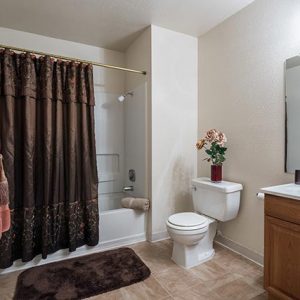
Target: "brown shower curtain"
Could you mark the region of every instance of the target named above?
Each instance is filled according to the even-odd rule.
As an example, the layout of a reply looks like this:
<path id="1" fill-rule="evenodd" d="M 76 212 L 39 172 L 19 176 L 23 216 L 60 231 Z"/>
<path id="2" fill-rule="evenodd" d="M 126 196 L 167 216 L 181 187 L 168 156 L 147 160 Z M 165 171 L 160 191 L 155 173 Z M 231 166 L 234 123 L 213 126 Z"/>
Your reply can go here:
<path id="1" fill-rule="evenodd" d="M 4 233 L 0 242 L 0 268 L 6 268 L 12 265 L 13 261 L 20 258 L 27 262 L 39 253 L 45 259 L 48 254 L 64 248 L 74 251 L 78 247 L 85 244 L 92 246 L 98 244 L 98 223 L 97 178 L 94 121 L 94 99 L 92 66 L 73 62 L 57 61 L 49 57 L 36 57 L 30 54 L 18 54 L 4 49 L 0 54 L 0 151 L 3 155 L 4 168 L 9 182 L 10 202 L 12 225 L 10 231 Z"/>

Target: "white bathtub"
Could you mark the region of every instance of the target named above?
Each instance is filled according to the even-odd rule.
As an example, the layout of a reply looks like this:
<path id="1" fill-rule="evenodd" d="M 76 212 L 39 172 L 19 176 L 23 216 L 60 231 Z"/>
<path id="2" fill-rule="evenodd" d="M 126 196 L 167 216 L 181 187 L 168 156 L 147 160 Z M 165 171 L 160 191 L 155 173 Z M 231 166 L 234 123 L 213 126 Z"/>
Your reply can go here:
<path id="1" fill-rule="evenodd" d="M 147 214 L 143 212 L 138 212 L 131 209 L 121 208 L 120 200 L 125 195 L 122 193 L 103 194 L 99 196 L 99 205 L 100 215 L 99 222 L 100 240 L 98 245 L 93 247 L 83 246 L 79 248 L 75 251 L 70 253 L 68 249 L 60 250 L 52 254 L 48 255 L 47 259 L 42 259 L 40 255 L 36 256 L 31 262 L 24 263 L 20 260 L 15 261 L 12 267 L 5 269 L 0 269 L 0 275 L 48 263 L 67 259 L 90 254 L 101 251 L 127 245 L 146 240 L 146 230 Z"/>
<path id="2" fill-rule="evenodd" d="M 99 200 L 100 220 L 99 224 L 100 238 L 100 247 L 105 248 L 115 247 L 121 245 L 142 241 L 146 239 L 146 213 L 137 211 L 131 209 L 121 208 L 121 198 L 127 195 L 121 193 L 114 193 L 108 194 L 100 195 Z"/>

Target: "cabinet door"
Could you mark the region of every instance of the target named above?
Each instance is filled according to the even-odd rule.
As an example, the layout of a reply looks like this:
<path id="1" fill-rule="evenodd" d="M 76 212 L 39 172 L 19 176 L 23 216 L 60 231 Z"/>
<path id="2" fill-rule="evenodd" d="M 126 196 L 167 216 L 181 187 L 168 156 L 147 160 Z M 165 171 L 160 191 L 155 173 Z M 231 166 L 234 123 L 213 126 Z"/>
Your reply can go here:
<path id="1" fill-rule="evenodd" d="M 300 299 L 300 225 L 284 221 L 273 217 L 265 216 L 265 276 L 265 287 L 271 295 L 278 299 Z"/>

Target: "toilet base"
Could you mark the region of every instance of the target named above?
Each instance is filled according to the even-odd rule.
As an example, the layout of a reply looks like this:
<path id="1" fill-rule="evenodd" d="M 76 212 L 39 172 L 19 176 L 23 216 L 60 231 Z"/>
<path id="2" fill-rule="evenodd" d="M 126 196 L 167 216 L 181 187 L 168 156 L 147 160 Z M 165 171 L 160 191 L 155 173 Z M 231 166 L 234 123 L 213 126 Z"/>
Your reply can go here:
<path id="1" fill-rule="evenodd" d="M 215 252 L 213 248 L 213 241 L 216 234 L 217 228 L 217 221 L 208 217 L 209 223 L 208 229 L 204 236 L 200 241 L 196 243 L 191 245 L 187 245 L 181 242 L 179 242 L 173 239 L 173 245 L 172 260 L 177 264 L 185 268 L 191 268 L 205 262 L 209 260 L 214 256 Z"/>
<path id="2" fill-rule="evenodd" d="M 174 242 L 173 249 L 172 257 L 171 258 L 176 264 L 188 269 L 198 265 L 212 259 L 215 253 L 214 249 L 212 249 L 202 253 L 199 253 L 199 247 L 198 245 L 186 246 L 185 245 Z"/>

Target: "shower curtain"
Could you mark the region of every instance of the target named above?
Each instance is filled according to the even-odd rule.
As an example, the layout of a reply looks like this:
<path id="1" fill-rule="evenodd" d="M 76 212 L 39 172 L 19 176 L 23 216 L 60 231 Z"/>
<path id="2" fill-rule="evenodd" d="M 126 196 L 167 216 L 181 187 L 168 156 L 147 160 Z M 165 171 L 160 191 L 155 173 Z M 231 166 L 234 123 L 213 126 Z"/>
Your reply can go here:
<path id="1" fill-rule="evenodd" d="M 10 231 L 4 233 L 0 241 L 0 268 L 6 268 L 12 265 L 13 261 L 20 258 L 26 263 L 40 253 L 44 259 L 48 254 L 64 248 L 74 251 L 78 247 L 86 244 L 92 246 L 96 245 L 99 239 L 98 224 L 99 220 L 97 194 L 97 177 L 94 120 L 94 99 L 92 66 L 70 62 L 55 60 L 49 57 L 36 57 L 28 53 L 18 54 L 4 49 L 0 54 L 0 151 L 3 155 L 4 166 L 9 185 L 11 217 L 12 222 Z"/>

